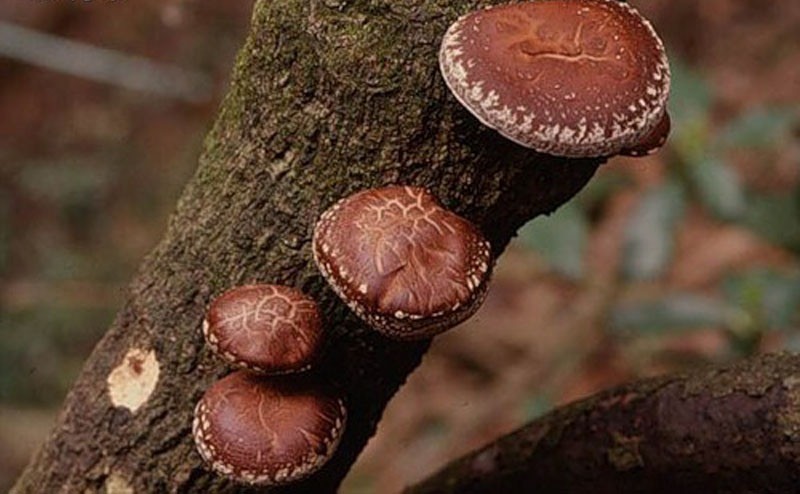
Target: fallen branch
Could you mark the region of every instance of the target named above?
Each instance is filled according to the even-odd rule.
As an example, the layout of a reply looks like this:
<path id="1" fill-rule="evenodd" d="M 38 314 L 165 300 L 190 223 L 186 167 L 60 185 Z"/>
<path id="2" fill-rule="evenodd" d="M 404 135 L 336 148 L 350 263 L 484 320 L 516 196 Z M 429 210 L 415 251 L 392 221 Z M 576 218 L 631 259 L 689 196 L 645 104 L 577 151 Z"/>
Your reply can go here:
<path id="1" fill-rule="evenodd" d="M 455 493 L 463 494 L 519 492 L 587 494 L 624 493 L 672 494 L 717 493 L 741 494 L 800 493 L 800 357 L 786 354 L 760 356 L 725 368 L 647 380 L 620 387 L 558 409 L 485 447 L 453 462 L 426 480 L 406 490 L 406 494 Z"/>

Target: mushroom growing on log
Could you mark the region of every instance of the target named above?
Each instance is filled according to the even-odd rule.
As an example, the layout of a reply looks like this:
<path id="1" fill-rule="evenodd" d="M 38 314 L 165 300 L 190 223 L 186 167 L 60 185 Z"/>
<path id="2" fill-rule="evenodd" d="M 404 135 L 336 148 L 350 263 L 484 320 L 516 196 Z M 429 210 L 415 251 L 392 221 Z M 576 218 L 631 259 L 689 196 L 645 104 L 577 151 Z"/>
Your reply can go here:
<path id="1" fill-rule="evenodd" d="M 493 7 L 467 14 L 451 25 L 444 36 L 440 51 L 440 68 L 447 85 L 458 100 L 484 124 L 523 146 L 552 155 L 570 157 L 590 157 L 611 156 L 640 146 L 663 120 L 670 86 L 670 74 L 664 46 L 650 23 L 628 4 L 612 0 L 539 0 Z"/>
<path id="2" fill-rule="evenodd" d="M 343 401 L 309 378 L 287 378 L 275 379 L 242 370 L 232 373 L 211 386 L 197 405 L 192 429 L 198 451 L 214 471 L 240 482 L 252 484 L 277 485 L 295 482 L 317 471 L 334 453 L 343 433 L 346 419 L 346 411 Z"/>
<path id="3" fill-rule="evenodd" d="M 485 298 L 492 262 L 489 242 L 473 224 L 442 207 L 426 189 L 415 187 L 391 186 L 359 192 L 340 201 L 323 213 L 314 230 L 313 251 L 315 262 L 334 290 L 353 311 L 377 330 L 392 338 L 406 340 L 429 338 L 456 325 L 474 313 Z"/>
<path id="4" fill-rule="evenodd" d="M 203 333 L 210 348 L 218 355 L 233 365 L 268 374 L 278 374 L 298 372 L 308 369 L 319 354 L 323 339 L 321 316 L 316 303 L 297 289 L 285 286 L 271 285 L 250 285 L 232 288 L 211 302 L 203 322 Z"/>

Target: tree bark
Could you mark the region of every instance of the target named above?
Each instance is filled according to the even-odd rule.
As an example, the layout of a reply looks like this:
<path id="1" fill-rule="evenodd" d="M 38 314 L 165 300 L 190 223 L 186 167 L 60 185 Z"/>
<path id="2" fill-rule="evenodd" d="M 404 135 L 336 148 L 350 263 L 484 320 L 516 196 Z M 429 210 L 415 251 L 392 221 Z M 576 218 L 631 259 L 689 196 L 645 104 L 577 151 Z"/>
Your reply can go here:
<path id="1" fill-rule="evenodd" d="M 311 263 L 310 235 L 317 216 L 339 198 L 362 189 L 392 183 L 427 186 L 449 208 L 477 223 L 492 243 L 494 255 L 499 255 L 518 227 L 535 215 L 550 212 L 573 196 L 590 178 L 602 160 L 567 160 L 539 155 L 516 145 L 480 125 L 449 94 L 437 71 L 438 43 L 448 24 L 465 12 L 492 3 L 487 1 L 413 0 L 261 0 L 255 7 L 251 32 L 238 57 L 229 92 L 207 141 L 197 172 L 184 191 L 163 240 L 145 260 L 114 323 L 93 352 L 67 398 L 54 431 L 13 488 L 12 493 L 251 492 L 265 490 L 238 486 L 205 470 L 190 435 L 193 407 L 207 386 L 229 370 L 205 348 L 200 328 L 205 306 L 212 297 L 237 284 L 263 282 L 292 285 L 317 298 L 325 313 L 329 344 L 317 371 L 331 379 L 346 399 L 350 415 L 346 433 L 334 459 L 308 481 L 275 492 L 334 492 L 374 430 L 387 402 L 419 362 L 429 342 L 401 343 L 386 339 L 359 322 L 334 295 Z"/>
<path id="2" fill-rule="evenodd" d="M 406 494 L 451 493 L 467 494 L 513 492 L 610 494 L 614 493 L 685 494 L 725 493 L 730 494 L 786 494 L 800 492 L 800 358 L 788 355 L 764 355 L 729 367 L 681 376 L 663 377 L 623 386 L 559 409 L 475 452 L 455 461 L 425 481 L 407 490 Z"/>

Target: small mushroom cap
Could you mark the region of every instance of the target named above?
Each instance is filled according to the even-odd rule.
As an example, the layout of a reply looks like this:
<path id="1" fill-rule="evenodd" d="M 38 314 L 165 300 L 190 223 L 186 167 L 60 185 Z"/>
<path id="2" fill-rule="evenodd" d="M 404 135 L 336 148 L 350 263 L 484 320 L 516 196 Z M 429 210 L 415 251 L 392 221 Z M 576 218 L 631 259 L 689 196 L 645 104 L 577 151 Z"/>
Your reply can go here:
<path id="1" fill-rule="evenodd" d="M 454 326 L 474 313 L 484 299 L 492 262 L 490 245 L 477 228 L 468 221 L 443 208 L 426 189 L 413 187 L 393 186 L 356 193 L 342 200 L 323 213 L 314 230 L 313 253 L 317 266 L 336 292 L 354 312 L 380 332 L 397 339 L 426 339 Z"/>
<path id="2" fill-rule="evenodd" d="M 660 122 L 638 145 L 633 148 L 624 150 L 620 153 L 623 155 L 637 157 L 649 155 L 658 151 L 666 142 L 671 129 L 671 120 L 668 112 L 665 111 Z"/>
<path id="3" fill-rule="evenodd" d="M 658 124 L 665 110 L 670 84 L 669 67 L 663 45 L 649 22 L 627 3 L 614 0 L 538 0 L 495 7 L 471 13 L 457 20 L 446 32 L 440 49 L 440 66 L 445 82 L 459 101 L 483 123 L 515 142 L 543 153 L 569 157 L 610 156 L 634 147 Z"/>
<path id="4" fill-rule="evenodd" d="M 346 419 L 346 410 L 342 400 L 305 380 L 282 378 L 278 379 L 259 375 L 246 371 L 237 371 L 214 383 L 197 404 L 193 424 L 193 434 L 198 452 L 215 472 L 242 483 L 272 485 L 292 483 L 306 477 L 316 471 L 334 454 L 343 433 Z"/>
<path id="5" fill-rule="evenodd" d="M 232 364 L 265 373 L 276 374 L 301 371 L 307 369 L 318 355 L 322 344 L 322 326 L 320 313 L 315 302 L 298 290 L 290 287 L 274 285 L 248 285 L 231 289 L 211 302 L 203 324 L 203 332 L 209 346 L 219 355 Z"/>

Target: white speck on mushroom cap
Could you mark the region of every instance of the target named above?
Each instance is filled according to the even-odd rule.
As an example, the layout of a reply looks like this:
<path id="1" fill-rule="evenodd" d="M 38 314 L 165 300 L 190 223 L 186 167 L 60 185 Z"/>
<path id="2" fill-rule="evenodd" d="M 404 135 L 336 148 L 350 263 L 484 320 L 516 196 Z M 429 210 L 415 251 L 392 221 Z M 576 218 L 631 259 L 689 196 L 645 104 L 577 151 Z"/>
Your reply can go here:
<path id="1" fill-rule="evenodd" d="M 443 39 L 440 51 L 440 66 L 445 82 L 458 100 L 484 124 L 519 144 L 549 154 L 571 157 L 609 156 L 634 147 L 658 125 L 665 110 L 670 84 L 669 68 L 664 47 L 650 23 L 628 4 L 613 0 L 537 0 L 529 2 L 492 7 L 466 15 L 451 25 Z M 598 102 L 603 102 L 602 110 L 596 110 Z"/>
<path id="2" fill-rule="evenodd" d="M 127 408 L 131 413 L 135 413 L 138 409 L 146 403 L 156 386 L 160 371 L 160 367 L 154 349 L 147 352 L 138 348 L 132 348 L 124 356 L 121 363 L 110 372 L 106 380 L 109 396 L 113 406 Z"/>
<path id="3" fill-rule="evenodd" d="M 309 368 L 317 357 L 322 346 L 323 336 L 321 316 L 315 301 L 296 289 L 284 286 L 262 284 L 235 287 L 213 300 L 208 309 L 203 325 L 203 333 L 209 346 L 215 353 L 234 365 L 269 374 L 281 374 L 301 371 Z"/>
<path id="4" fill-rule="evenodd" d="M 636 157 L 649 155 L 654 153 L 664 145 L 668 137 L 671 127 L 671 122 L 669 113 L 665 111 L 658 125 L 651 130 L 649 134 L 644 137 L 635 147 L 622 150 L 620 154 L 628 156 Z"/>
<path id="5" fill-rule="evenodd" d="M 454 326 L 475 312 L 485 297 L 492 260 L 490 245 L 476 227 L 464 219 L 444 209 L 426 189 L 412 187 L 394 186 L 360 192 L 340 201 L 324 213 L 315 227 L 312 251 L 316 264 L 333 289 L 357 315 L 388 336 L 399 339 L 418 339 L 430 337 Z"/>
<path id="6" fill-rule="evenodd" d="M 238 370 L 212 385 L 196 407 L 192 428 L 197 450 L 214 471 L 240 482 L 252 484 L 277 485 L 298 481 L 319 469 L 334 453 L 343 434 L 347 413 L 342 401 L 308 380 L 278 380 Z"/>

